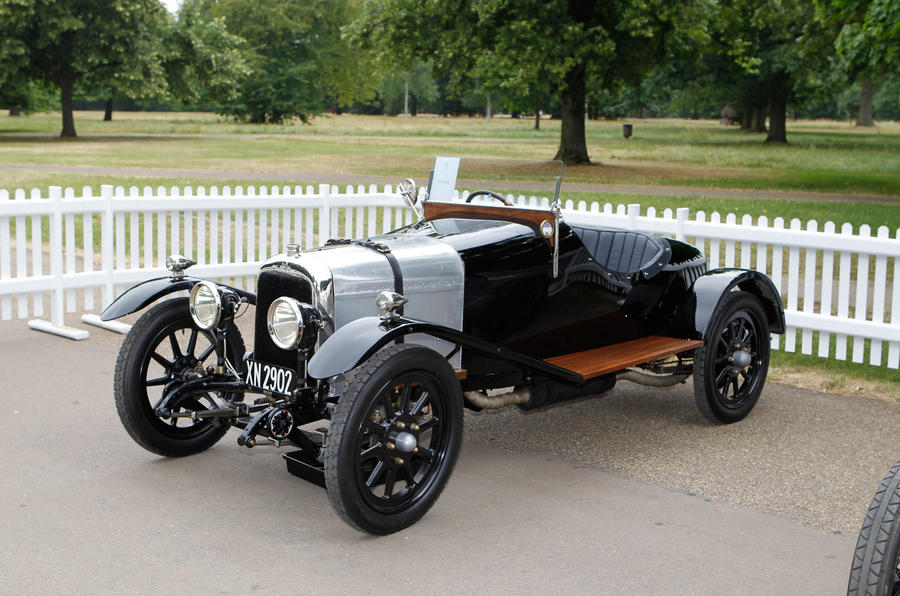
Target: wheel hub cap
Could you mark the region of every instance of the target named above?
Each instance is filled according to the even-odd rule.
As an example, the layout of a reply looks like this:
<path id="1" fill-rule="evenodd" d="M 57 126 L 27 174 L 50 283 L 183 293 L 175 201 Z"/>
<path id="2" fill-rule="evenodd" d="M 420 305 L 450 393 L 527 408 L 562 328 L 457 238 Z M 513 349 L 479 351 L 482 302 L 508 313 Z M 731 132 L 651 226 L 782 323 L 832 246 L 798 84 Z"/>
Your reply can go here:
<path id="1" fill-rule="evenodd" d="M 406 432 L 400 432 L 397 436 L 394 442 L 398 451 L 405 453 L 411 453 L 417 446 L 417 440 L 413 434 Z"/>
<path id="2" fill-rule="evenodd" d="M 747 351 L 743 350 L 738 350 L 734 352 L 732 357 L 735 368 L 739 369 L 743 369 L 750 365 L 752 360 L 751 354 Z"/>

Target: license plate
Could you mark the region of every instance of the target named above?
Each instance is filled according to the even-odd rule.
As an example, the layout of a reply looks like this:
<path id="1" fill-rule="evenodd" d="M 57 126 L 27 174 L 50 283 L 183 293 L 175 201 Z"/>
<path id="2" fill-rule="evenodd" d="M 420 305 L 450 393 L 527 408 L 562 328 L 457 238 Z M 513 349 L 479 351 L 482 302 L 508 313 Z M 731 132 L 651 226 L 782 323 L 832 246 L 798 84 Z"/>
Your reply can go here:
<path id="1" fill-rule="evenodd" d="M 245 360 L 246 368 L 245 383 L 250 386 L 257 389 L 287 396 L 291 394 L 296 384 L 296 372 L 288 368 L 265 363 L 250 359 Z"/>

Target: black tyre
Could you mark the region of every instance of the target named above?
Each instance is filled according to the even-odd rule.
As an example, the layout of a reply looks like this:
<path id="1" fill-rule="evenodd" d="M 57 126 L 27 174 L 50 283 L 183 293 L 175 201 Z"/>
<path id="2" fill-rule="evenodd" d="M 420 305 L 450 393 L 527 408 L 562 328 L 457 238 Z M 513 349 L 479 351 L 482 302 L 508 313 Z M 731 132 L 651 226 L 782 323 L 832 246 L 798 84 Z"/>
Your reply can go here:
<path id="1" fill-rule="evenodd" d="M 161 398 L 166 390 L 188 378 L 194 372 L 216 363 L 212 334 L 195 327 L 189 312 L 187 298 L 176 298 L 159 303 L 143 314 L 128 333 L 119 352 L 114 377 L 115 400 L 119 416 L 125 429 L 138 444 L 156 454 L 172 457 L 191 455 L 206 450 L 220 439 L 228 430 L 228 426 L 209 420 L 193 421 L 188 417 L 164 420 L 153 413 L 153 407 Z M 238 329 L 232 328 L 226 336 L 226 347 L 229 360 L 238 371 L 244 352 L 244 345 Z M 188 397 L 180 403 L 170 404 L 173 412 L 185 409 L 197 411 L 216 407 L 212 395 Z"/>
<path id="2" fill-rule="evenodd" d="M 900 462 L 896 462 L 879 487 L 870 505 L 860 531 L 851 569 L 847 595 L 858 596 L 900 596 Z"/>
<path id="3" fill-rule="evenodd" d="M 715 422 L 730 423 L 738 421 L 746 417 L 756 404 L 764 386 L 768 368 L 770 352 L 770 337 L 767 317 L 757 297 L 746 292 L 736 291 L 727 294 L 721 301 L 712 317 L 704 345 L 696 351 L 694 358 L 694 394 L 698 407 L 705 417 Z"/>
<path id="4" fill-rule="evenodd" d="M 364 532 L 382 535 L 399 531 L 413 524 L 425 514 L 438 498 L 452 471 L 460 450 L 462 435 L 463 395 L 455 373 L 442 356 L 425 347 L 407 344 L 385 347 L 348 376 L 348 384 L 333 413 L 324 454 L 327 493 L 336 512 L 350 525 Z"/>

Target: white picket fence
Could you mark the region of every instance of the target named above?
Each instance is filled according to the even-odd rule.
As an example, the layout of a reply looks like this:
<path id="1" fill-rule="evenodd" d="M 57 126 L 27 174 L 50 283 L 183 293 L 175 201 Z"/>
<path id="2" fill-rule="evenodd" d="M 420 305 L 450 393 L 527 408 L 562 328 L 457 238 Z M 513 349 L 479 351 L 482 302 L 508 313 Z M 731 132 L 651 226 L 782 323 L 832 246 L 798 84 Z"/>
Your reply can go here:
<path id="1" fill-rule="evenodd" d="M 343 193 L 335 186 L 304 187 L 128 189 L 103 186 L 98 198 L 86 186 L 78 197 L 72 188 L 51 187 L 46 198 L 37 191 L 0 191 L 0 319 L 27 319 L 32 327 L 83 339 L 88 332 L 64 327 L 64 313 L 98 311 L 128 286 L 165 273 L 165 256 L 177 252 L 198 260 L 190 274 L 214 279 L 252 290 L 258 265 L 293 241 L 311 249 L 332 237 L 359 238 L 381 234 L 411 222 L 413 215 L 389 187 L 347 187 Z M 892 368 L 900 367 L 900 231 L 880 227 L 874 236 L 865 224 L 855 232 L 848 223 L 838 228 L 830 221 L 819 230 L 817 222 L 783 221 L 758 217 L 696 213 L 692 218 L 688 209 L 641 212 L 639 205 L 601 205 L 565 202 L 565 221 L 665 234 L 695 244 L 705 252 L 712 268 L 734 266 L 759 270 L 771 277 L 784 298 L 788 329 L 784 336 L 773 336 L 773 348 L 809 354 Z M 519 205 L 548 206 L 547 198 L 512 196 Z M 96 315 L 86 314 L 82 320 L 97 323 Z M 51 321 L 41 319 L 48 307 Z"/>

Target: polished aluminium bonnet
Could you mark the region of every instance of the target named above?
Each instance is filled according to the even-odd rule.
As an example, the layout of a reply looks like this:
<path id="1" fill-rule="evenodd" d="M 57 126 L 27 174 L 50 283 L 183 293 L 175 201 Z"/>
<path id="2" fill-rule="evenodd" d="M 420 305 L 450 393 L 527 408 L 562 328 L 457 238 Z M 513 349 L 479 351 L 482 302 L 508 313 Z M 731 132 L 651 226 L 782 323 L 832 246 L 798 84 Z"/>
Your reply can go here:
<path id="1" fill-rule="evenodd" d="M 345 324 L 362 317 L 379 315 L 375 300 L 379 292 L 395 289 L 393 272 L 385 255 L 376 250 L 354 244 L 338 244 L 289 256 L 285 254 L 277 255 L 264 263 L 263 267 L 285 267 L 307 278 L 313 284 L 312 301 L 323 315 L 324 326 L 320 333 L 319 344 Z M 374 241 L 388 246 L 400 265 L 403 279 L 402 293 L 409 301 L 404 307 L 404 316 L 462 330 L 464 275 L 463 263 L 456 250 L 440 240 L 418 235 L 397 234 L 378 238 Z M 452 344 L 424 335 L 415 334 L 408 337 L 408 342 L 426 345 L 446 355 L 454 348 Z M 459 368 L 460 358 L 458 353 L 450 362 Z"/>

